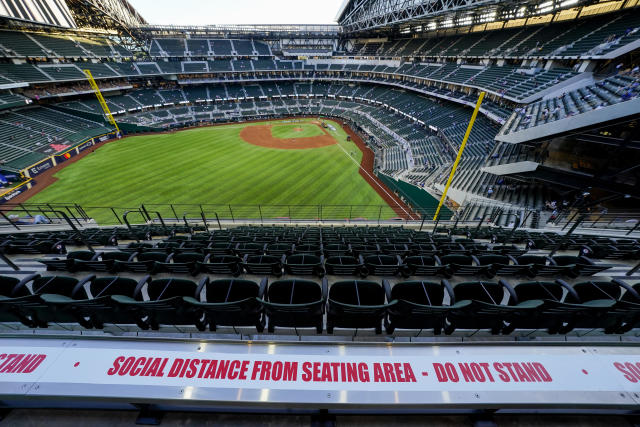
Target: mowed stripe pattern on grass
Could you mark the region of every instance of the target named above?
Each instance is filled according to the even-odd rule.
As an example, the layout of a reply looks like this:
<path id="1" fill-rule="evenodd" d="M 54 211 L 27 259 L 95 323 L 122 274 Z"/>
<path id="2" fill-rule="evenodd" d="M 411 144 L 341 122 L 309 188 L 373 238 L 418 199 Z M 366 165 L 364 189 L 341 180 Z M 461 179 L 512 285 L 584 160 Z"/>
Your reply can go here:
<path id="1" fill-rule="evenodd" d="M 136 136 L 109 143 L 88 156 L 57 173 L 58 181 L 33 197 L 29 202 L 62 202 L 77 203 L 83 206 L 114 206 L 122 208 L 135 208 L 143 204 L 193 204 L 254 205 L 258 204 L 279 205 L 386 205 L 383 200 L 358 173 L 358 167 L 338 145 L 304 150 L 287 150 L 264 148 L 247 143 L 238 136 L 241 128 L 264 123 L 201 128 L 169 134 Z M 334 131 L 328 131 L 359 163 L 362 155 L 354 144 L 346 141 L 346 133 L 334 122 Z M 102 223 L 111 223 L 116 220 L 108 210 L 95 210 L 88 213 Z M 288 216 L 289 209 L 278 209 L 263 214 L 267 217 Z M 235 212 L 236 217 L 259 218 L 259 212 L 252 210 L 245 213 Z M 314 218 L 316 209 L 299 209 L 297 215 Z M 395 216 L 390 208 L 385 208 L 382 217 L 387 218 Z M 378 208 L 360 216 L 378 217 Z M 199 210 L 186 212 L 192 217 L 199 216 Z M 161 210 L 162 215 L 172 215 L 171 210 Z M 187 207 L 178 207 L 180 217 Z M 229 218 L 228 212 L 220 212 L 221 217 Z"/>
<path id="2" fill-rule="evenodd" d="M 272 124 L 271 131 L 272 136 L 276 138 L 287 139 L 320 136 L 324 135 L 324 133 L 318 125 L 310 123 L 296 123 L 292 124 Z"/>

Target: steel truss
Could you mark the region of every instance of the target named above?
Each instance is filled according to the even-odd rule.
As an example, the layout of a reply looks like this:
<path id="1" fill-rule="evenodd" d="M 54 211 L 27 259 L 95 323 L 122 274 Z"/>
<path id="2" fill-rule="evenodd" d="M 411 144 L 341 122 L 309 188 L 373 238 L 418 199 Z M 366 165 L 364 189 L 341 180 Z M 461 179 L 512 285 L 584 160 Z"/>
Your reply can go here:
<path id="1" fill-rule="evenodd" d="M 138 28 L 147 23 L 141 15 L 131 6 L 127 0 L 67 0 L 67 4 L 73 15 L 78 27 L 110 29 L 126 35 L 132 38 L 139 38 L 139 33 Z"/>
<path id="2" fill-rule="evenodd" d="M 512 0 L 508 1 L 492 0 L 350 0 L 339 12 L 337 20 L 345 33 L 362 33 L 367 31 L 394 30 L 402 29 L 411 32 L 420 32 L 436 29 L 449 28 L 489 22 L 496 20 L 520 18 L 526 18 L 565 9 L 569 7 L 578 7 L 589 4 L 590 0 L 580 0 L 576 3 L 570 3 L 559 0 Z"/>
<path id="3" fill-rule="evenodd" d="M 187 34 L 191 36 L 200 37 L 223 38 L 244 38 L 248 37 L 255 38 L 271 39 L 288 38 L 299 38 L 332 39 L 337 38 L 341 31 L 340 25 L 282 25 L 278 24 L 250 25 L 218 25 L 196 26 L 152 25 L 148 25 L 139 26 L 139 30 L 153 37 L 157 36 L 161 37 L 176 36 L 183 37 Z"/>

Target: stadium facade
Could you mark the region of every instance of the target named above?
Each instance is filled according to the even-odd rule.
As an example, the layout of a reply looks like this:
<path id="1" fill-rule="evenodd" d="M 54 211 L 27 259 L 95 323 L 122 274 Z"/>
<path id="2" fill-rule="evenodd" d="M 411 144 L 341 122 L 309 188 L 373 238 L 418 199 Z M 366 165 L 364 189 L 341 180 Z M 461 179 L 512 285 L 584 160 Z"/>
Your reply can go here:
<path id="1" fill-rule="evenodd" d="M 602 414 L 617 423 L 632 423 L 640 400 L 640 284 L 639 265 L 640 131 L 640 1 L 452 1 L 346 0 L 332 25 L 236 25 L 178 26 L 149 24 L 126 0 L 0 0 L 0 160 L 2 229 L 0 255 L 7 266 L 0 278 L 0 401 L 6 408 L 57 407 L 60 398 L 73 408 L 141 410 L 141 419 L 169 410 L 293 413 L 313 417 L 314 422 L 334 423 L 336 414 L 462 414 L 478 424 L 536 412 Z M 46 174 L 74 158 L 122 136 L 158 133 L 200 126 L 297 117 L 332 117 L 345 123 L 373 154 L 372 174 L 411 210 L 393 223 L 345 221 L 318 209 L 296 223 L 262 212 L 240 218 L 232 209 L 208 218 L 202 205 L 196 214 L 166 218 L 143 205 L 135 210 L 147 223 L 131 224 L 122 208 L 107 206 L 122 226 L 97 228 L 85 208 L 75 203 L 16 204 L 41 189 Z M 450 187 L 446 184 L 480 92 L 485 95 Z M 452 216 L 435 223 L 427 198 L 439 198 L 446 189 Z M 8 216 L 17 212 L 46 218 L 45 226 L 16 224 Z M 104 107 L 87 80 L 87 70 L 104 98 Z"/>

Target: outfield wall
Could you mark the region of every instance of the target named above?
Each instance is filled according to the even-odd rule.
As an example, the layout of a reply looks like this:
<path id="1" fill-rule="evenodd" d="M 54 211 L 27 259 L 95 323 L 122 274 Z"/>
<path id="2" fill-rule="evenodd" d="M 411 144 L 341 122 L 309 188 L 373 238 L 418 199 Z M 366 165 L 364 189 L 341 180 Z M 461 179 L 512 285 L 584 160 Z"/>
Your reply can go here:
<path id="1" fill-rule="evenodd" d="M 382 173 L 377 173 L 377 177 L 387 186 L 404 198 L 413 208 L 418 208 L 419 211 L 426 212 L 435 212 L 439 201 L 425 190 L 403 181 L 394 179 Z M 449 220 L 453 214 L 444 204 L 440 215 L 442 220 Z"/>

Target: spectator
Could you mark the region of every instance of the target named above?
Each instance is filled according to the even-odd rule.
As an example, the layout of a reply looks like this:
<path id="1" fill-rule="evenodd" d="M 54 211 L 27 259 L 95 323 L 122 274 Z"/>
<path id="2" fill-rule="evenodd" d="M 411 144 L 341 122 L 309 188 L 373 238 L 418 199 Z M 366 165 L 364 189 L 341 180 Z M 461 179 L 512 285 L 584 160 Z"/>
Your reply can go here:
<path id="1" fill-rule="evenodd" d="M 17 215 L 9 215 L 9 220 L 14 223 L 19 224 L 48 224 L 52 222 L 42 215 L 37 215 L 34 217 L 28 216 L 22 219 Z"/>

